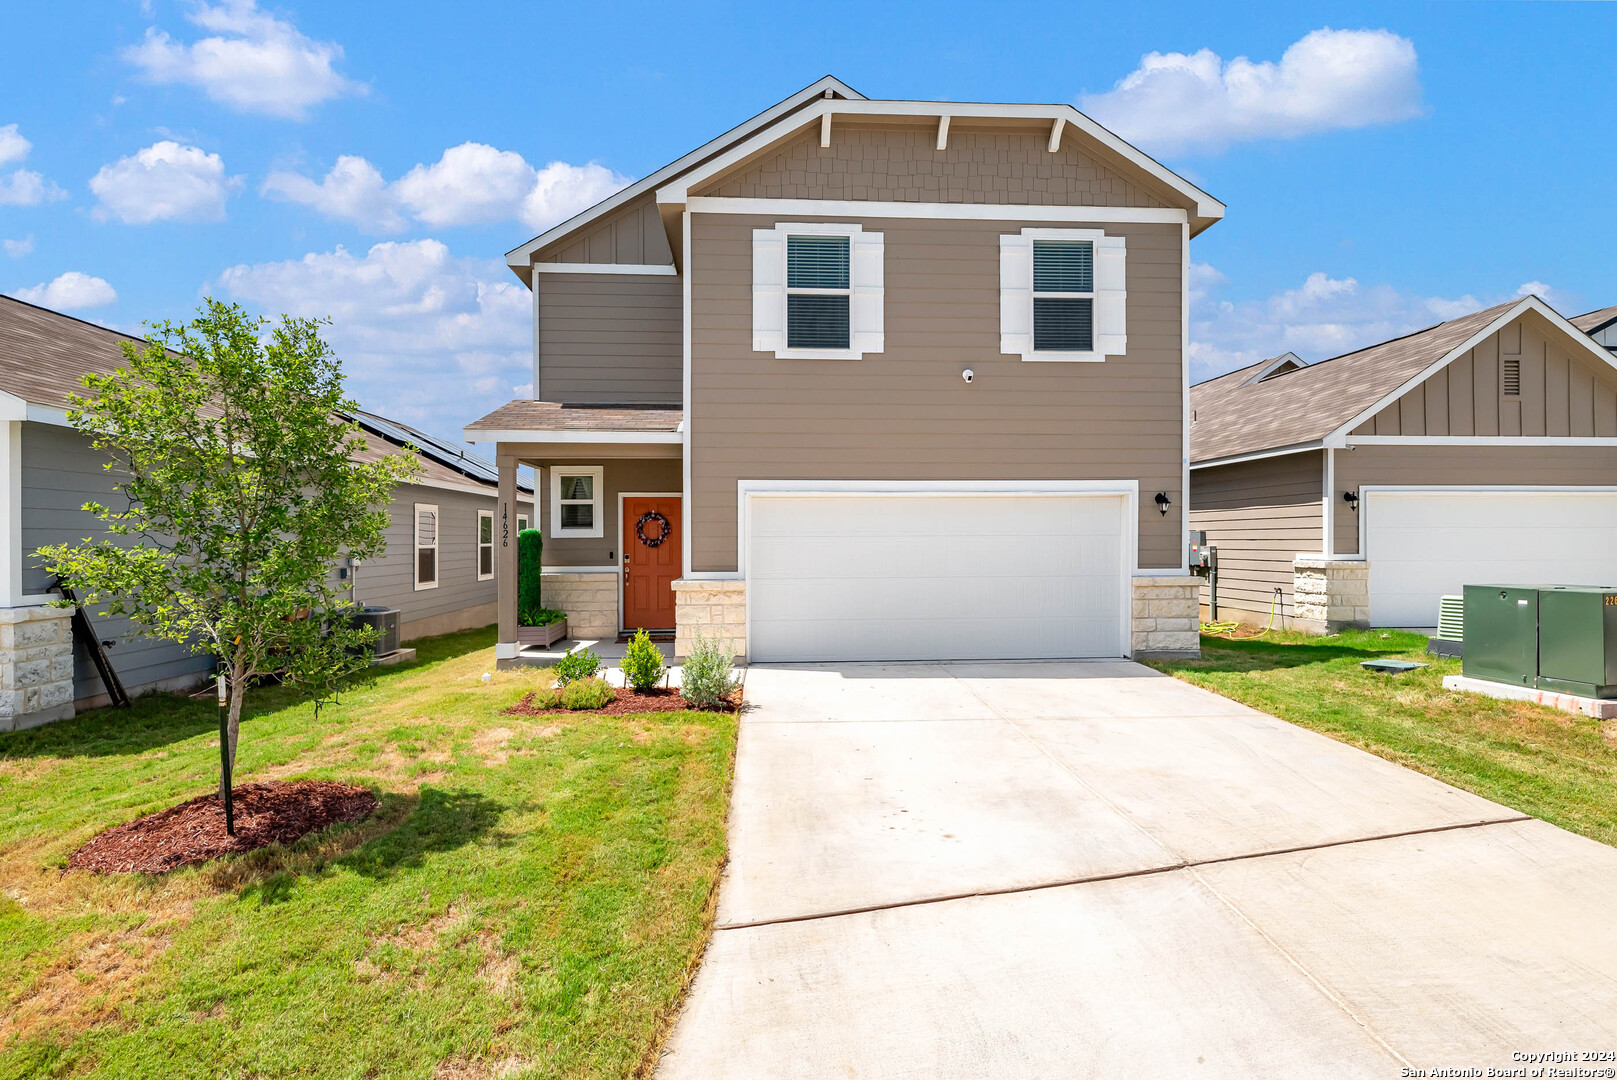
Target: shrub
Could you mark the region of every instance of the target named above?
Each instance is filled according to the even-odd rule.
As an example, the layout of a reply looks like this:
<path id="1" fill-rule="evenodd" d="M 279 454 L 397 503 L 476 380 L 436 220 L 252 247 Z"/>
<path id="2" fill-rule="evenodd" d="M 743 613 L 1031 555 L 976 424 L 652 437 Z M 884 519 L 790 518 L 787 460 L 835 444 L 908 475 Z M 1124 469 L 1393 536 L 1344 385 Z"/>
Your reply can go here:
<path id="1" fill-rule="evenodd" d="M 561 691 L 560 700 L 562 707 L 572 710 L 589 710 L 600 709 L 615 699 L 615 691 L 605 680 L 598 677 L 591 676 L 569 682 Z"/>
<path id="2" fill-rule="evenodd" d="M 527 621 L 526 615 L 545 611 L 541 599 L 542 552 L 542 537 L 538 529 L 526 529 L 518 533 L 518 570 L 517 577 L 519 624 L 531 626 L 548 624 Z"/>
<path id="3" fill-rule="evenodd" d="M 561 693 L 559 689 L 549 688 L 537 690 L 531 694 L 527 704 L 535 709 L 555 709 L 561 707 Z"/>
<path id="4" fill-rule="evenodd" d="M 601 659 L 589 649 L 582 649 L 567 654 L 555 663 L 552 669 L 559 685 L 564 686 L 575 681 L 592 677 L 600 670 Z"/>
<path id="5" fill-rule="evenodd" d="M 561 621 L 567 617 L 565 612 L 555 609 L 550 609 L 539 607 L 524 607 L 519 600 L 519 608 L 518 619 L 519 625 L 529 627 L 538 627 L 547 626 Z"/>
<path id="6" fill-rule="evenodd" d="M 681 695 L 692 705 L 700 709 L 713 709 L 725 706 L 738 684 L 733 671 L 733 657 L 718 641 L 698 634 L 681 668 Z"/>
<path id="7" fill-rule="evenodd" d="M 654 688 L 662 678 L 664 670 L 664 657 L 644 629 L 639 629 L 631 640 L 621 665 L 626 680 L 636 691 L 645 692 Z"/>

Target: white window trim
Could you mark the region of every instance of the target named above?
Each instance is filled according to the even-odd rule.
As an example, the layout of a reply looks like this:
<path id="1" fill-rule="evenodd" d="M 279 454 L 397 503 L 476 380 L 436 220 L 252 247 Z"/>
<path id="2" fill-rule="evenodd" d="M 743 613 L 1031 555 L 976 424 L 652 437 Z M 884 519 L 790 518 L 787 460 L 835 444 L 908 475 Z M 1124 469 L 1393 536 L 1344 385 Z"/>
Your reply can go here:
<path id="1" fill-rule="evenodd" d="M 494 511 L 490 508 L 477 510 L 476 557 L 477 580 L 482 581 L 494 579 L 495 556 L 494 531 Z M 483 550 L 486 546 L 489 552 L 490 573 L 482 573 L 483 557 Z M 482 530 L 485 519 L 489 524 L 489 541 L 485 544 L 482 538 L 483 534 Z"/>
<path id="2" fill-rule="evenodd" d="M 551 492 L 550 535 L 553 539 L 576 538 L 601 538 L 604 534 L 604 466 L 552 466 L 550 470 L 551 478 Z M 561 527 L 562 513 L 561 483 L 563 475 L 587 475 L 593 477 L 592 518 L 592 527 L 587 529 Z"/>
<path id="3" fill-rule="evenodd" d="M 859 223 L 777 223 L 774 228 L 753 230 L 753 350 L 768 352 L 781 359 L 861 360 L 865 354 L 884 352 L 884 233 L 866 232 Z M 787 344 L 787 238 L 792 235 L 846 236 L 850 239 L 849 310 L 850 348 L 841 350 L 789 348 Z"/>
<path id="4" fill-rule="evenodd" d="M 442 518 L 437 504 L 415 503 L 413 507 L 412 526 L 413 548 L 413 561 L 412 574 L 415 590 L 419 591 L 437 588 L 442 575 L 441 556 Z M 421 542 L 420 517 L 423 512 L 430 512 L 434 519 L 434 540 L 429 549 L 435 553 L 434 564 L 434 579 L 429 582 L 423 582 L 420 577 L 420 562 L 419 555 L 424 548 Z"/>
<path id="5" fill-rule="evenodd" d="M 1126 355 L 1126 246 L 1123 236 L 1112 236 L 1099 229 L 1025 228 L 1018 234 L 1001 234 L 1001 352 L 1031 362 L 1104 362 L 1108 356 Z M 1088 241 L 1094 246 L 1093 349 L 1089 351 L 1034 350 L 1033 244 L 1034 240 Z"/>

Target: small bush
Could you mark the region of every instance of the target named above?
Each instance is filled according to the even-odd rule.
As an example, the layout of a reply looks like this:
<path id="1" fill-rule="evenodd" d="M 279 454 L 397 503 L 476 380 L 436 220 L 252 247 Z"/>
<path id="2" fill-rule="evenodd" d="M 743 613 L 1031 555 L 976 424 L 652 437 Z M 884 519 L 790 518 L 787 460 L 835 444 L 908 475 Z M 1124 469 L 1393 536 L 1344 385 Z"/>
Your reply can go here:
<path id="1" fill-rule="evenodd" d="M 664 656 L 642 628 L 637 631 L 628 646 L 621 667 L 627 682 L 637 691 L 644 692 L 654 689 L 662 678 L 665 666 Z"/>
<path id="2" fill-rule="evenodd" d="M 552 669 L 559 685 L 564 686 L 577 680 L 593 677 L 600 670 L 601 659 L 589 649 L 582 649 L 569 653 L 554 664 Z"/>
<path id="3" fill-rule="evenodd" d="M 549 609 L 541 607 L 528 607 L 519 605 L 518 621 L 519 625 L 529 627 L 539 627 L 551 625 L 561 621 L 567 617 L 565 612 L 555 609 Z"/>
<path id="4" fill-rule="evenodd" d="M 539 689 L 532 693 L 527 703 L 530 707 L 541 710 L 561 708 L 561 690 L 553 688 Z"/>
<path id="5" fill-rule="evenodd" d="M 615 690 L 603 679 L 591 676 L 570 682 L 561 690 L 560 699 L 562 707 L 572 710 L 592 710 L 601 708 L 615 699 Z"/>
<path id="6" fill-rule="evenodd" d="M 726 705 L 738 684 L 733 671 L 733 656 L 715 640 L 700 634 L 695 640 L 681 670 L 681 695 L 692 705 L 700 709 L 714 709 Z"/>
<path id="7" fill-rule="evenodd" d="M 542 568 L 542 536 L 538 530 L 529 528 L 517 534 L 517 577 L 519 613 L 525 609 L 529 611 L 544 610 L 540 601 Z M 521 622 L 519 614 L 519 621 L 523 625 L 545 625 L 540 623 Z"/>

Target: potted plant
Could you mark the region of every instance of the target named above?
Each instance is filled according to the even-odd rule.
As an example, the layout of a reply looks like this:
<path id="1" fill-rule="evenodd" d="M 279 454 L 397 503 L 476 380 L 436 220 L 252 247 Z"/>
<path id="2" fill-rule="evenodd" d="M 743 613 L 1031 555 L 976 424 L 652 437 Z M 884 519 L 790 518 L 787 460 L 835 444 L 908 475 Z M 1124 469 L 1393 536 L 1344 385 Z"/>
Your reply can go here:
<path id="1" fill-rule="evenodd" d="M 542 541 L 540 531 L 529 528 L 518 533 L 518 613 L 517 644 L 547 646 L 568 637 L 568 624 L 565 612 L 544 607 L 541 600 L 542 554 Z"/>

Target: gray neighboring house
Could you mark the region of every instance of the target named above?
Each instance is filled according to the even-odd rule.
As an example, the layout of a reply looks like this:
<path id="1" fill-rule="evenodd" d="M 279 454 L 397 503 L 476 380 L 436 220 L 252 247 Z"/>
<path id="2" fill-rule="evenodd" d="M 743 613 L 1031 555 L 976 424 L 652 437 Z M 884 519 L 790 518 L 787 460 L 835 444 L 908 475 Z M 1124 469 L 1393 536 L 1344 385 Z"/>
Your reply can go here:
<path id="1" fill-rule="evenodd" d="M 71 635 L 70 611 L 48 605 L 59 596 L 33 552 L 43 545 L 106 535 L 99 521 L 81 508 L 86 501 L 109 501 L 115 481 L 99 455 L 66 420 L 67 394 L 79 390 L 86 372 L 110 372 L 122 364 L 119 342 L 138 339 L 7 297 L 0 297 L 0 419 L 6 427 L 0 450 L 0 731 L 29 727 L 107 703 L 107 695 L 87 649 Z M 492 464 L 414 429 L 368 413 L 356 413 L 370 460 L 416 445 L 420 466 L 417 482 L 396 488 L 386 556 L 347 570 L 355 602 L 400 609 L 403 639 L 491 624 L 495 619 L 494 510 L 498 479 Z M 212 660 L 171 643 L 142 637 L 128 620 L 91 614 L 97 638 L 114 642 L 106 653 L 129 693 L 191 688 L 212 672 Z M 531 491 L 518 489 L 519 527 L 531 512 Z"/>
<path id="2" fill-rule="evenodd" d="M 467 439 L 496 443 L 504 507 L 522 464 L 534 467 L 546 541 L 545 592 L 579 636 L 600 637 L 639 627 L 674 631 L 679 656 L 700 631 L 755 661 L 1097 657 L 1196 652 L 1196 580 L 1186 572 L 1187 272 L 1190 239 L 1222 218 L 1224 205 L 1068 105 L 874 100 L 827 76 L 507 254 L 507 265 L 532 293 L 535 322 L 535 399 L 514 401 L 467 426 Z M 502 583 L 497 658 L 521 664 L 514 596 Z"/>
<path id="3" fill-rule="evenodd" d="M 1274 609 L 1277 624 L 1324 633 L 1348 626 L 1432 627 L 1438 623 L 1439 596 L 1459 593 L 1464 583 L 1535 582 L 1599 585 L 1617 583 L 1617 356 L 1586 332 L 1617 326 L 1617 308 L 1568 320 L 1532 295 L 1338 357 L 1306 365 L 1288 354 L 1191 387 L 1191 521 L 1218 550 L 1220 617 L 1264 625 Z"/>
<path id="4" fill-rule="evenodd" d="M 1617 306 L 1612 306 L 1574 317 L 1569 321 L 1587 334 L 1608 351 L 1617 352 Z"/>

